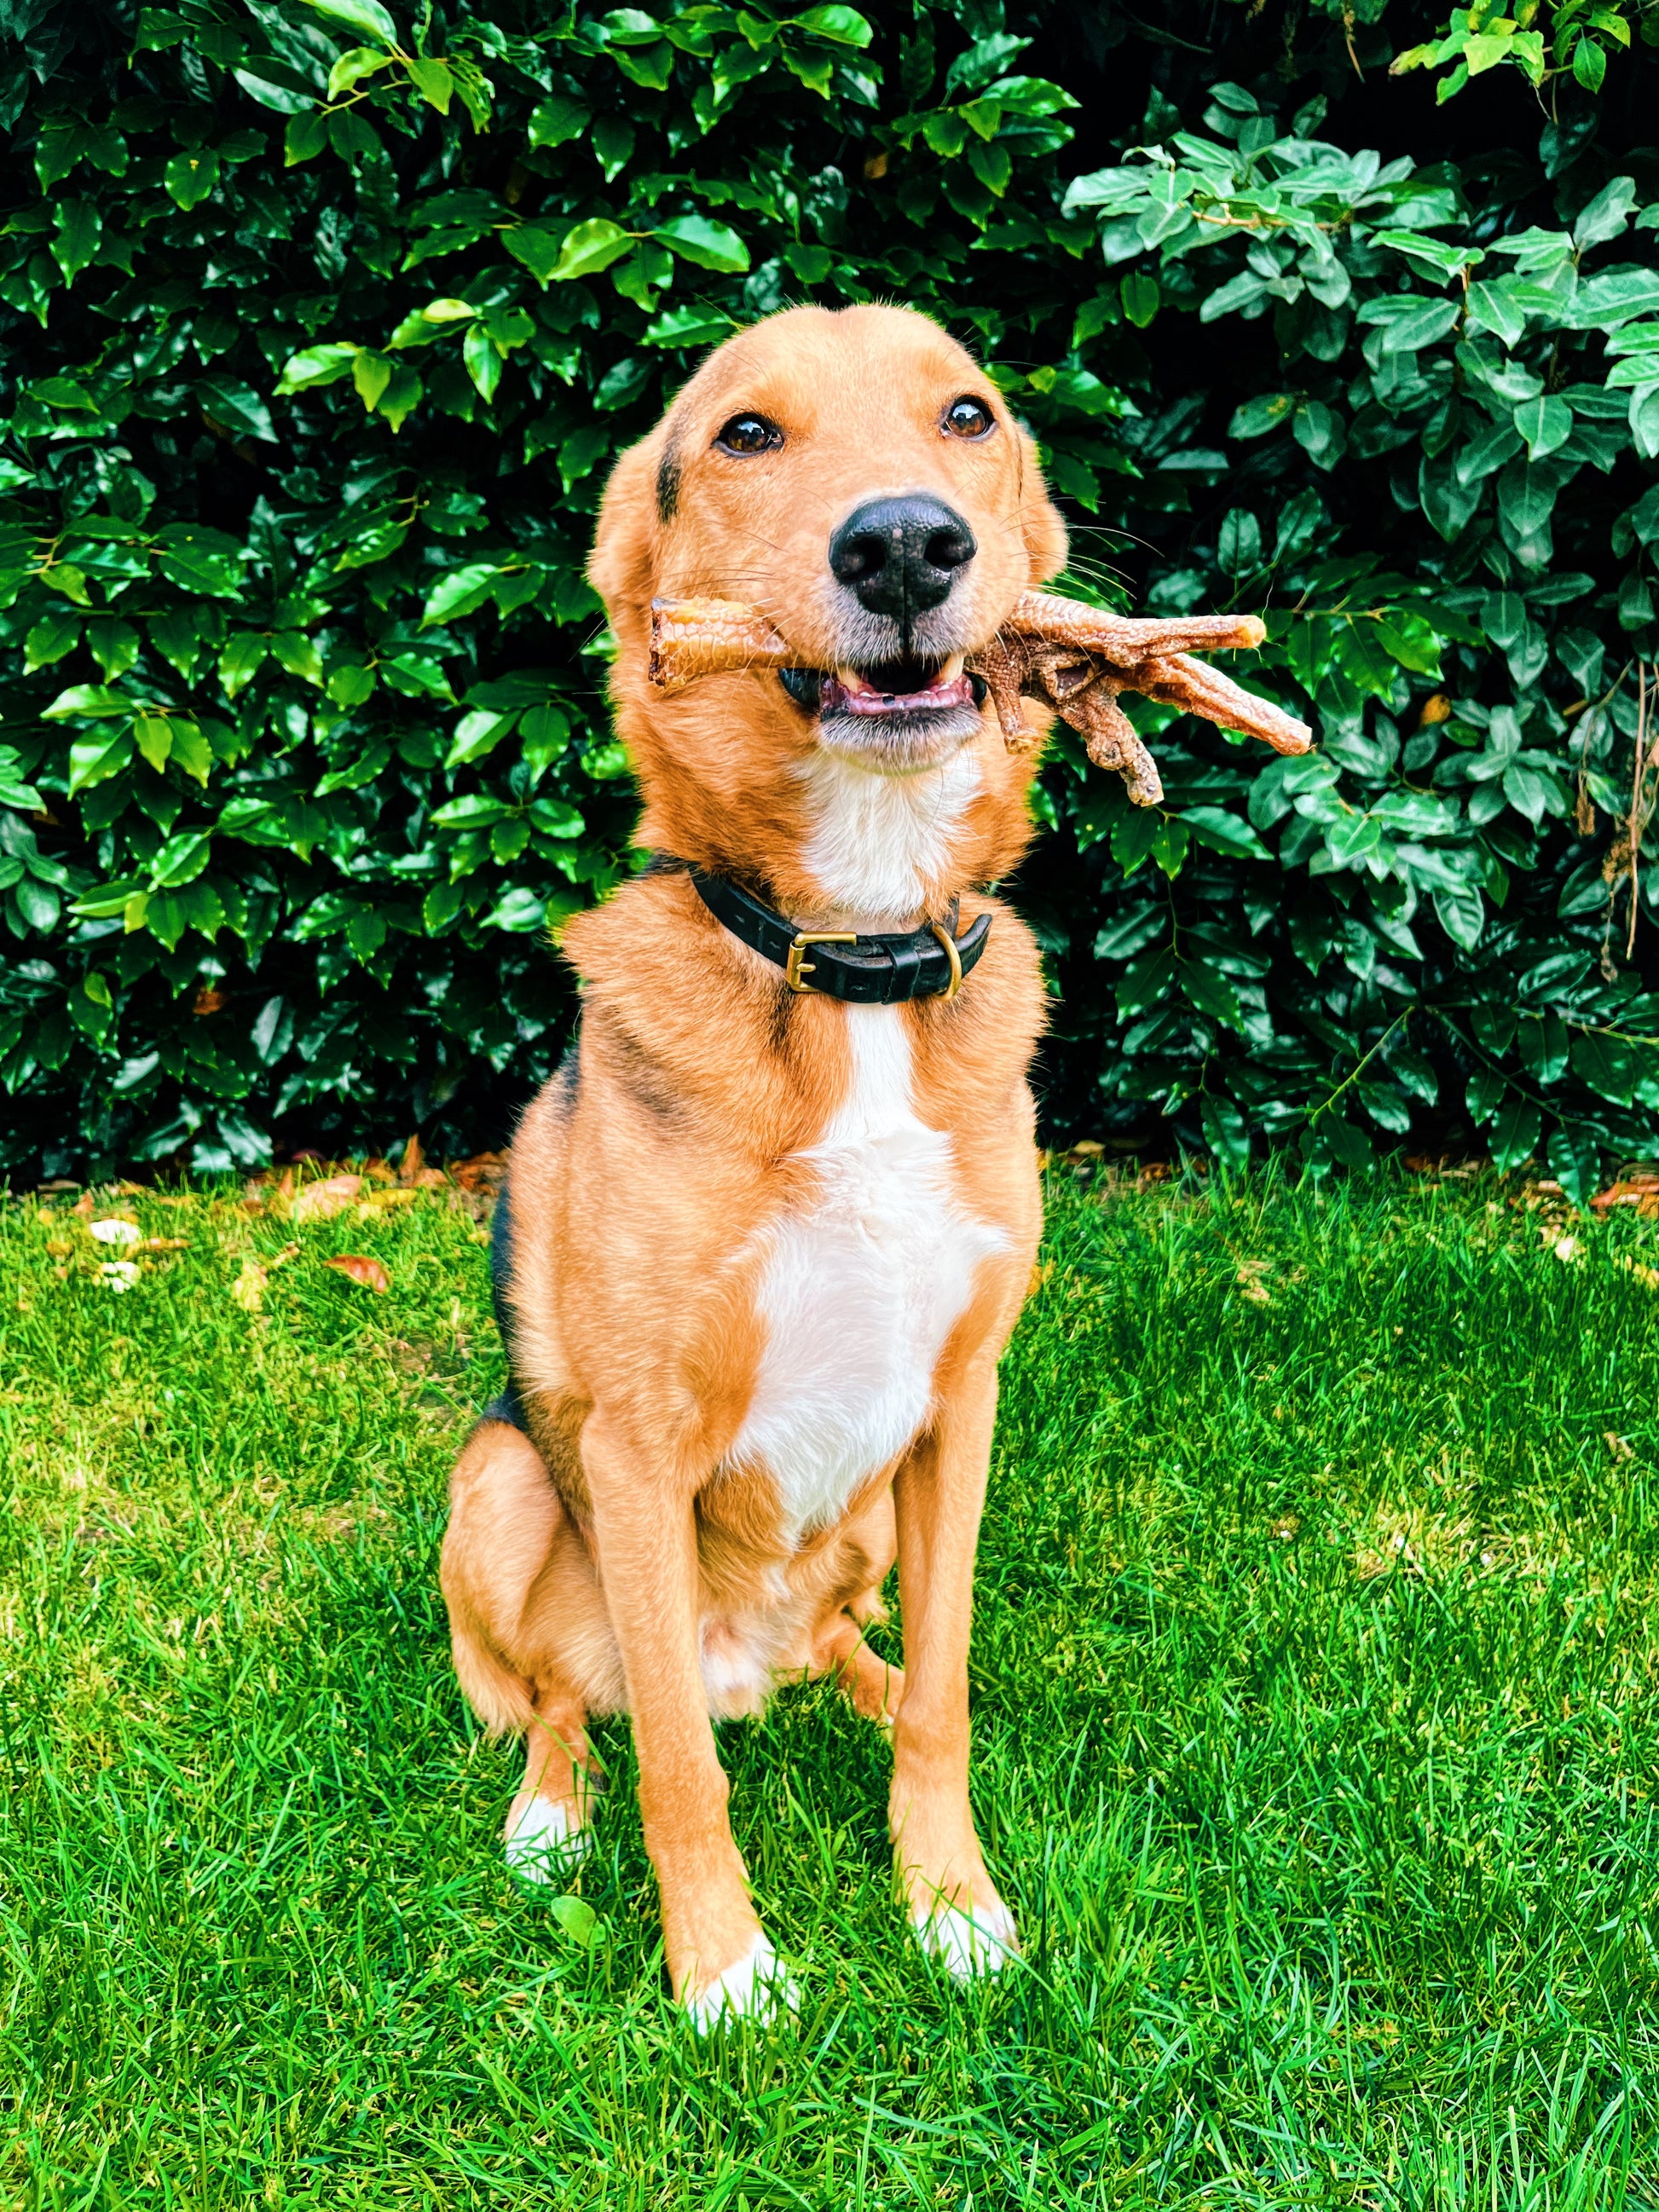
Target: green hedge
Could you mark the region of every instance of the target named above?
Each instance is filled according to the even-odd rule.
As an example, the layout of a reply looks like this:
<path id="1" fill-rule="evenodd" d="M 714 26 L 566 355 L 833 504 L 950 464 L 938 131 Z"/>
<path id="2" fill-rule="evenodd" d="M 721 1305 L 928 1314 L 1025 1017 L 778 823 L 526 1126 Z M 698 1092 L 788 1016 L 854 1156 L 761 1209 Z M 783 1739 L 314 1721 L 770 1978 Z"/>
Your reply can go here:
<path id="1" fill-rule="evenodd" d="M 1158 17 L 968 0 L 866 20 L 848 7 L 574 10 L 490 0 L 489 16 L 357 0 L 189 0 L 177 10 L 13 0 L 0 7 L 0 121 L 10 132 L 0 275 L 0 647 L 8 655 L 0 760 L 0 1079 L 9 1089 L 0 1166 L 59 1174 L 178 1158 L 205 1170 L 422 1130 L 430 1148 L 486 1140 L 562 1050 L 573 1006 L 545 933 L 630 867 L 631 786 L 604 711 L 606 639 L 580 569 L 603 475 L 714 341 L 787 301 L 901 297 L 933 310 L 975 345 L 1040 440 L 1074 530 L 1073 586 L 1145 609 L 1260 608 L 1271 641 L 1252 678 L 1317 721 L 1322 749 L 1297 762 L 1150 708 L 1167 802 L 1139 812 L 1061 732 L 1039 793 L 1050 828 L 1013 890 L 1049 949 L 1057 995 L 1044 1094 L 1061 1133 L 1173 1133 L 1231 1162 L 1282 1138 L 1323 1167 L 1417 1133 L 1548 1160 L 1577 1189 L 1604 1153 L 1650 1151 L 1659 1095 L 1659 998 L 1643 986 L 1658 902 L 1630 847 L 1655 793 L 1639 749 L 1656 649 L 1652 549 L 1659 536 L 1659 154 L 1637 144 L 1656 88 L 1647 18 L 1580 4 L 1436 19 L 1412 7 L 1176 6 Z"/>

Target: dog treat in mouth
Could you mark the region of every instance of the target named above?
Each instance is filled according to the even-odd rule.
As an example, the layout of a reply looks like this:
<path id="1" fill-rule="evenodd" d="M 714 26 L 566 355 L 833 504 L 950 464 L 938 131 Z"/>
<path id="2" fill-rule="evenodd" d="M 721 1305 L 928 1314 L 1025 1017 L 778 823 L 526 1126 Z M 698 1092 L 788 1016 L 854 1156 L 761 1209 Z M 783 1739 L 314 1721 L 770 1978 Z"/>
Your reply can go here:
<path id="1" fill-rule="evenodd" d="M 1156 805 L 1164 795 L 1157 768 L 1117 699 L 1127 690 L 1259 738 L 1283 754 L 1304 754 L 1313 745 L 1310 726 L 1191 655 L 1195 652 L 1255 648 L 1265 635 L 1261 621 L 1250 615 L 1133 619 L 1044 592 L 1027 592 L 988 647 L 967 658 L 965 668 L 987 685 L 1009 750 L 1028 749 L 1039 735 L 1026 722 L 1021 701 L 1028 696 L 1048 706 L 1083 735 L 1091 761 L 1123 775 L 1129 798 L 1139 805 Z M 649 674 L 653 686 L 672 694 L 707 676 L 762 667 L 787 669 L 810 666 L 755 607 L 743 602 L 695 599 L 653 602 Z"/>

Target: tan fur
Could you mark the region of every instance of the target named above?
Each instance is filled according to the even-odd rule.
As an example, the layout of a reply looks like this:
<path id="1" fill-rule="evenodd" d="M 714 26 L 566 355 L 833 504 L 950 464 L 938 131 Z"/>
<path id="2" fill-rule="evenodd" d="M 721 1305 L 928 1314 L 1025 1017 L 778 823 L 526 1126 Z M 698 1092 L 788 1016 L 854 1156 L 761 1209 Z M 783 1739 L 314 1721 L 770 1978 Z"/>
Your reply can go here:
<path id="1" fill-rule="evenodd" d="M 648 611 L 653 596 L 750 599 L 801 648 L 837 659 L 820 586 L 829 533 L 860 500 L 897 491 L 934 491 L 969 519 L 981 550 L 966 581 L 975 629 L 988 640 L 1018 597 L 1060 565 L 1066 544 L 1026 437 L 999 406 L 996 435 L 976 446 L 940 434 L 941 412 L 963 391 L 995 398 L 969 357 L 932 322 L 900 309 L 792 310 L 735 337 L 705 362 L 656 430 L 616 465 L 591 566 L 617 638 L 614 705 L 645 799 L 638 841 L 752 884 L 804 927 L 913 927 L 961 897 L 963 922 L 994 912 L 988 950 L 958 998 L 904 1006 L 915 1115 L 950 1140 L 953 1204 L 1001 1237 L 977 1269 L 934 1372 L 931 1414 L 896 1460 L 869 1480 L 836 1523 L 791 1543 L 769 1471 L 726 1461 L 752 1400 L 769 1336 L 756 1302 L 769 1229 L 811 1201 L 819 1172 L 809 1157 L 853 1082 L 848 1008 L 787 991 L 781 972 L 723 930 L 682 873 L 641 877 L 569 927 L 563 945 L 580 979 L 584 1011 L 576 1066 L 534 1102 L 513 1146 L 509 1358 L 533 1442 L 501 1421 L 482 1422 L 457 1463 L 442 1573 L 461 1686 L 487 1727 L 530 1735 L 530 1761 L 511 1822 L 536 1795 L 588 1817 L 586 1714 L 628 1710 L 636 1735 L 646 1841 L 659 1878 L 667 1957 L 676 1995 L 692 1998 L 744 1954 L 760 1928 L 730 1828 L 709 1711 L 751 1711 L 769 1680 L 833 1673 L 862 1712 L 895 1722 L 890 1826 L 909 1903 L 1000 1911 L 969 1812 L 967 1660 L 973 1562 L 995 1407 L 996 1364 L 1019 1310 L 1041 1225 L 1027 1065 L 1043 1008 L 1036 949 L 1013 913 L 977 887 L 1006 873 L 1027 842 L 1030 759 L 1006 752 L 988 703 L 971 747 L 979 781 L 903 915 L 842 911 L 814 872 L 802 769 L 812 729 L 767 670 L 714 677 L 666 699 L 647 682 Z M 787 426 L 784 451 L 740 464 L 711 449 L 720 424 L 746 408 Z M 887 1669 L 862 1638 L 897 1553 L 907 1673 Z M 672 519 L 658 516 L 659 473 L 672 447 L 679 480 Z M 708 1688 L 726 1658 L 763 1686 Z"/>

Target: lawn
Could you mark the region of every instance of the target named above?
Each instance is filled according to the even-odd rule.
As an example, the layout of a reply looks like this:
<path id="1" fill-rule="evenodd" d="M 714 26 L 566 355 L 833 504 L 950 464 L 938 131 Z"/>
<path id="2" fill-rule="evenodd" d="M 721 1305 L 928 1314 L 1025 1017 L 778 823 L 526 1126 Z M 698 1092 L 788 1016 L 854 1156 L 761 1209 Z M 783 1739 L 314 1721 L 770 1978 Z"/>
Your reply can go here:
<path id="1" fill-rule="evenodd" d="M 0 1892 L 0 2204 L 24 2207 L 728 2207 L 1461 2206 L 1495 2212 L 1659 2203 L 1659 1837 L 1654 1797 L 1659 1736 L 1659 1221 L 1565 1222 L 1492 1177 L 1108 1188 L 1057 1165 L 1042 1279 L 1009 1354 L 978 1590 L 975 1790 L 987 1850 L 1025 1931 L 1026 1963 L 967 1994 L 945 1984 L 908 1942 L 889 1888 L 884 1742 L 823 1687 L 781 1692 L 765 1721 L 721 1728 L 735 1824 L 768 1923 L 804 1991 L 796 2022 L 699 2043 L 667 2003 L 625 1724 L 598 1732 L 614 1783 L 574 1912 L 506 1873 L 497 1842 L 517 1753 L 477 1739 L 450 1675 L 435 1571 L 448 1463 L 476 1407 L 501 1380 L 476 1211 L 445 1188 L 307 1223 L 221 1193 L 99 1194 L 144 1237 L 118 1291 L 72 1197 L 0 1205 L 0 1431 L 5 1486 Z M 384 1293 L 321 1264 L 349 1253 L 384 1264 Z"/>

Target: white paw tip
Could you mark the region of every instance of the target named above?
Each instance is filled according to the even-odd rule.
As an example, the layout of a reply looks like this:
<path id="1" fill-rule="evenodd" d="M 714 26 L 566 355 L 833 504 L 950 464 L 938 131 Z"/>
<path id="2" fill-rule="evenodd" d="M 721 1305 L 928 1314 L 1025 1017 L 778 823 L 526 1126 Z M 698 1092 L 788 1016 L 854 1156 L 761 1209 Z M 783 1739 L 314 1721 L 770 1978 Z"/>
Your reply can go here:
<path id="1" fill-rule="evenodd" d="M 684 2002 L 684 2009 L 699 2033 L 707 2033 L 725 2016 L 763 2018 L 798 2008 L 799 1995 L 793 1980 L 781 1966 L 770 1941 L 763 1934 L 757 1936 L 746 1954 Z"/>
<path id="2" fill-rule="evenodd" d="M 953 1906 L 939 1905 L 914 1911 L 911 1921 L 924 1951 L 958 1982 L 966 1982 L 976 1974 L 999 1972 L 1010 1960 L 1019 1956 L 1015 1923 L 1007 1908 L 1001 1904 L 971 1913 Z"/>
<path id="3" fill-rule="evenodd" d="M 550 1883 L 558 1879 L 592 1850 L 592 1834 L 587 1828 L 575 1826 L 568 1804 L 533 1798 L 505 1843 L 508 1867 L 524 1880 Z"/>

